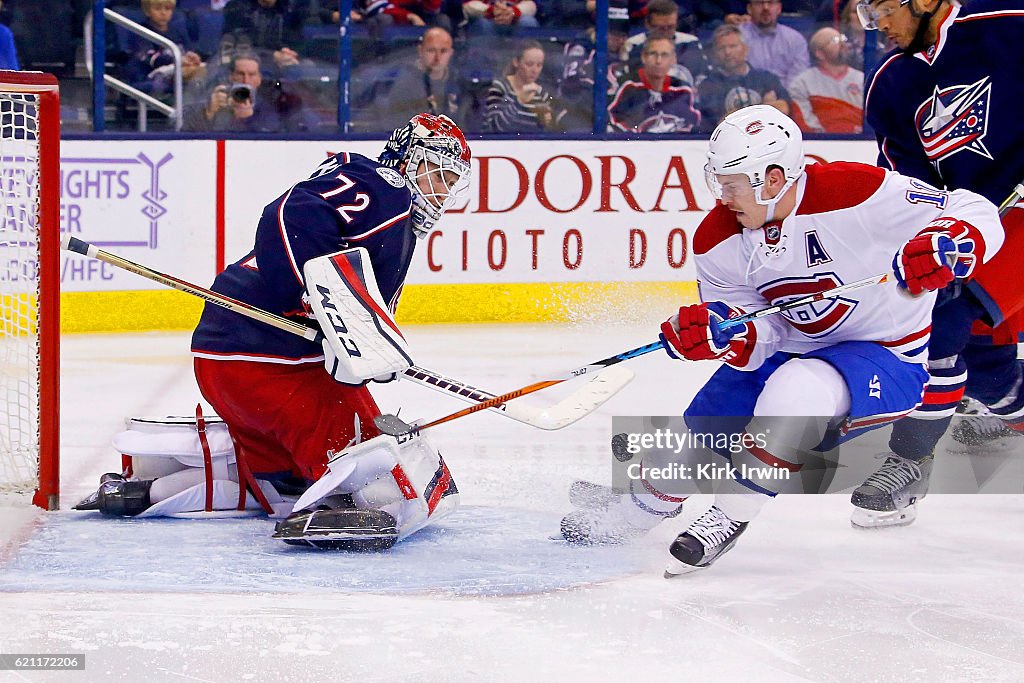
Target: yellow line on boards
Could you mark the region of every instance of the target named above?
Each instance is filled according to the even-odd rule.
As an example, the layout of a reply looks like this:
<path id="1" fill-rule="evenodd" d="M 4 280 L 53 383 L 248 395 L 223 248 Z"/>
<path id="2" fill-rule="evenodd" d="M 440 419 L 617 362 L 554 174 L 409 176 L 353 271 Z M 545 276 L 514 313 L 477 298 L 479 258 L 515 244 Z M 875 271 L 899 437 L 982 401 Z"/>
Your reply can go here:
<path id="1" fill-rule="evenodd" d="M 638 310 L 663 311 L 666 318 L 682 304 L 697 301 L 696 284 L 691 282 L 608 282 L 411 285 L 404 287 L 397 318 L 400 324 L 498 322 L 562 322 L 610 320 L 627 322 L 637 317 Z M 165 330 L 186 330 L 196 326 L 204 303 L 195 297 L 172 290 L 141 290 L 137 291 L 67 292 L 61 293 L 61 332 L 66 333 Z"/>

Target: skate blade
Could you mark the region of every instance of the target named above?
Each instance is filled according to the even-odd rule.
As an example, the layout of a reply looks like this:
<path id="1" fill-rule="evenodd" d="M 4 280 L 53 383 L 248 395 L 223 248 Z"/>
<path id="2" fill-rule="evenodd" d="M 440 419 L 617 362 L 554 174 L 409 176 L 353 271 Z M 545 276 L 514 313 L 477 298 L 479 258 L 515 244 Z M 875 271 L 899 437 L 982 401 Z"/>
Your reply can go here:
<path id="1" fill-rule="evenodd" d="M 708 565 L 700 566 L 688 565 L 672 557 L 666 566 L 663 575 L 665 579 L 670 579 L 691 574 L 696 573 L 707 568 Z"/>
<path id="2" fill-rule="evenodd" d="M 910 525 L 917 518 L 916 504 L 896 511 L 881 512 L 855 508 L 850 519 L 853 528 L 866 530 Z"/>

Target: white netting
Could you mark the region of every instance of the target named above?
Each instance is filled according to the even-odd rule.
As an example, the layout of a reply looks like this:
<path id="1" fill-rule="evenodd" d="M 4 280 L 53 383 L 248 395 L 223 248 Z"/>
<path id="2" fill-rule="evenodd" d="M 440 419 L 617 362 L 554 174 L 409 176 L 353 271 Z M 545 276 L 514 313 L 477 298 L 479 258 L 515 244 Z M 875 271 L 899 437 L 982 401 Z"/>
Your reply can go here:
<path id="1" fill-rule="evenodd" d="M 0 92 L 0 326 L 0 399 L 5 414 L 0 418 L 0 491 L 30 491 L 37 483 L 39 455 L 39 279 L 38 275 L 39 175 L 39 95 L 26 93 Z"/>

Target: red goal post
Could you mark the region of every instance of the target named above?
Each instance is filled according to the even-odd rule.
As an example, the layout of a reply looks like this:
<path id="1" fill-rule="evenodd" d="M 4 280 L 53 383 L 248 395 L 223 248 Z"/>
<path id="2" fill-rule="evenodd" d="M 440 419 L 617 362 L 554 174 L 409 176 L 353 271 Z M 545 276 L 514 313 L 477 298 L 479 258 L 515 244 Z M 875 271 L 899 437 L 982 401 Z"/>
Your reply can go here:
<path id="1" fill-rule="evenodd" d="M 7 415 L 0 424 L 0 492 L 34 492 L 31 502 L 47 510 L 59 508 L 59 270 L 60 266 L 59 173 L 60 120 L 58 83 L 55 77 L 45 73 L 0 71 L 0 263 L 0 395 Z"/>

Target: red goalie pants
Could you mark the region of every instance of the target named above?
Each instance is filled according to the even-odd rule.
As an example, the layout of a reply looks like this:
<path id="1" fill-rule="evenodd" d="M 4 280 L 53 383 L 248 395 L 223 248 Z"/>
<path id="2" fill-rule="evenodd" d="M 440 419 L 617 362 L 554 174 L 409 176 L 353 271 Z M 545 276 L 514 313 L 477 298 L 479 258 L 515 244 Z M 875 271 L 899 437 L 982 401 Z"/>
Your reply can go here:
<path id="1" fill-rule="evenodd" d="M 344 385 L 333 380 L 318 363 L 289 365 L 233 360 L 226 361 L 194 358 L 194 371 L 202 394 L 228 426 L 237 450 L 245 457 L 251 471 L 255 474 L 291 473 L 314 481 L 326 470 L 327 450 L 342 450 L 356 436 L 355 423 L 358 417 L 363 441 L 380 434 L 372 419 L 381 413 L 367 388 Z"/>

